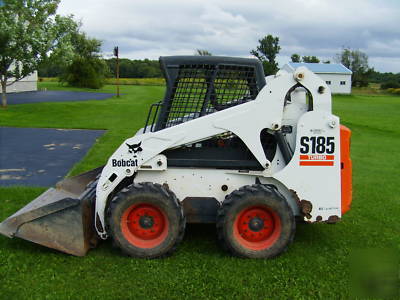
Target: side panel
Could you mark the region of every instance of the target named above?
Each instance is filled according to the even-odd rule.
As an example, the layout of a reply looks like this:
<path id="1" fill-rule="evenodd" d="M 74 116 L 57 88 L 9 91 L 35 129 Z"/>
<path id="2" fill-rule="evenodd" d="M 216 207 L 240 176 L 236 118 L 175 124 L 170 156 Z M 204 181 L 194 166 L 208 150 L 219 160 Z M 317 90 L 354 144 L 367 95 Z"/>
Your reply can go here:
<path id="1" fill-rule="evenodd" d="M 334 221 L 341 217 L 340 146 L 340 131 L 339 118 L 326 112 L 320 111 L 312 111 L 303 115 L 298 121 L 295 153 L 287 166 L 272 176 L 281 182 L 289 189 L 295 191 L 299 198 L 298 200 L 305 204 L 307 220 L 312 222 L 319 221 Z"/>
<path id="2" fill-rule="evenodd" d="M 176 195 L 181 202 L 190 197 L 203 198 L 214 198 L 221 203 L 225 198 L 225 196 L 245 185 L 250 185 L 259 182 L 263 184 L 274 184 L 287 200 L 295 215 L 299 215 L 299 208 L 293 193 L 286 189 L 284 185 L 272 177 L 263 177 L 262 172 L 253 172 L 243 173 L 231 170 L 209 169 L 169 168 L 164 171 L 152 171 L 140 170 L 135 178 L 135 182 L 153 182 L 168 186 Z"/>
<path id="3" fill-rule="evenodd" d="M 352 162 L 350 156 L 350 143 L 351 133 L 350 129 L 342 125 L 341 125 L 340 129 L 341 147 L 341 197 L 342 211 L 341 209 L 342 214 L 346 213 L 350 208 L 352 200 Z"/>

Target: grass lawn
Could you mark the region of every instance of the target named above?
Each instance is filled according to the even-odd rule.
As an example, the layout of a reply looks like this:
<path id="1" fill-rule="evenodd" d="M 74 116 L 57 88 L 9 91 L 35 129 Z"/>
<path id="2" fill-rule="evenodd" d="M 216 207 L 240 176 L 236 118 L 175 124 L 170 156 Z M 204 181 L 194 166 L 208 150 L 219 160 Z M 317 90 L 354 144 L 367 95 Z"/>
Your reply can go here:
<path id="1" fill-rule="evenodd" d="M 217 246 L 214 226 L 188 226 L 183 243 L 172 257 L 159 260 L 143 260 L 124 257 L 106 241 L 83 258 L 70 256 L 18 239 L 10 239 L 0 236 L 0 299 L 18 299 L 23 298 L 42 299 L 69 298 L 73 299 L 110 298 L 120 299 L 135 298 L 156 298 L 169 299 L 192 298 L 230 298 L 253 299 L 281 298 L 285 299 L 302 298 L 347 299 L 350 294 L 350 257 L 358 250 L 368 248 L 383 254 L 388 248 L 399 253 L 400 249 L 400 158 L 400 97 L 380 95 L 334 96 L 334 111 L 353 132 L 352 147 L 354 193 L 352 210 L 337 225 L 319 224 L 299 224 L 294 243 L 284 255 L 272 260 L 248 260 L 231 257 Z M 0 110 L 0 126 L 68 128 L 109 129 L 84 159 L 72 169 L 71 174 L 76 174 L 103 164 L 107 158 L 126 137 L 131 136 L 144 124 L 150 104 L 162 99 L 164 88 L 159 86 L 121 86 L 122 97 L 108 100 L 64 103 L 40 103 L 8 106 L 7 110 Z M 8 216 L 43 192 L 44 188 L 11 187 L 0 189 L 0 221 Z M 65 89 L 52 82 L 47 82 L 40 85 L 49 89 Z M 106 86 L 101 92 L 114 92 L 114 86 Z"/>

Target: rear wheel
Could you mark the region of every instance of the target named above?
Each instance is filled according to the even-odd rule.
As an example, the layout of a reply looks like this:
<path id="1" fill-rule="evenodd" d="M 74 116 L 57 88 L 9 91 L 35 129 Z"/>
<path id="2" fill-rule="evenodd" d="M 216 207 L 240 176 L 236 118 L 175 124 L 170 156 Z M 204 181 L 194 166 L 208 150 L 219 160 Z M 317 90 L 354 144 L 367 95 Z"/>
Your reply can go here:
<path id="1" fill-rule="evenodd" d="M 286 200 L 273 185 L 264 185 L 258 184 L 250 186 L 245 186 L 227 196 L 218 212 L 217 224 L 218 236 L 224 248 L 230 251 L 235 256 L 251 258 L 272 258 L 284 252 L 292 241 L 295 233 L 295 219 L 291 209 Z"/>
<path id="2" fill-rule="evenodd" d="M 185 226 L 185 220 L 182 209 L 175 195 L 168 189 L 158 184 L 146 183 L 140 183 L 138 184 L 132 184 L 118 193 L 111 203 L 108 210 L 108 220 L 109 232 L 115 243 L 123 252 L 130 256 L 145 258 L 155 258 L 170 255 L 181 241 L 183 237 Z"/>

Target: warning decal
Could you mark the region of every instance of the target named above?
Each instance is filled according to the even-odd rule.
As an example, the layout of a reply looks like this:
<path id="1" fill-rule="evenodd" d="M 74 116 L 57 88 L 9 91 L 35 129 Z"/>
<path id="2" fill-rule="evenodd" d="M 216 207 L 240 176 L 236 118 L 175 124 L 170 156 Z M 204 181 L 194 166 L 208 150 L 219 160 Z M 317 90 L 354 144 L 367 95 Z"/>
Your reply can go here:
<path id="1" fill-rule="evenodd" d="M 299 161 L 300 166 L 333 166 L 334 164 L 334 155 L 300 155 L 300 163 Z"/>

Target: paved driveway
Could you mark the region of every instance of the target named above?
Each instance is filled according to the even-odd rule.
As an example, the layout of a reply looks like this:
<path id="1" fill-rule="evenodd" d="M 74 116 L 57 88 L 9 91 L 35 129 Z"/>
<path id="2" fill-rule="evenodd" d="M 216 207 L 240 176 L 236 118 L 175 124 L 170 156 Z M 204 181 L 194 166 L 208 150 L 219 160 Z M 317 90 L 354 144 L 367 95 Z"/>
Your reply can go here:
<path id="1" fill-rule="evenodd" d="M 113 97 L 116 94 L 108 93 L 82 92 L 64 91 L 34 91 L 32 92 L 11 93 L 7 94 L 8 103 L 9 105 L 18 104 L 23 104 L 45 102 L 67 102 L 74 101 L 97 100 L 102 100 Z"/>
<path id="2" fill-rule="evenodd" d="M 94 143 L 105 131 L 99 130 L 75 130 L 53 129 L 29 128 L 22 128 L 0 127 L 0 186 L 22 185 L 27 186 L 41 186 L 45 187 L 52 186 L 66 175 L 73 165 L 81 160 Z"/>

